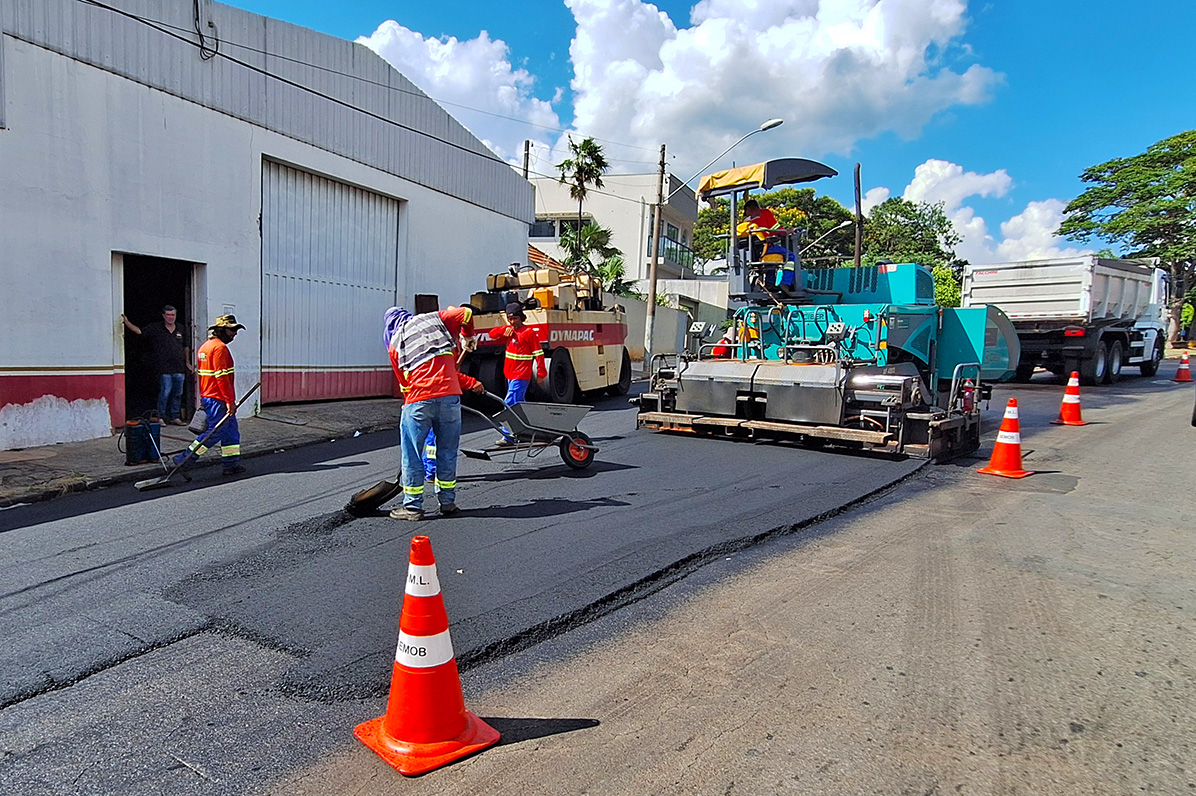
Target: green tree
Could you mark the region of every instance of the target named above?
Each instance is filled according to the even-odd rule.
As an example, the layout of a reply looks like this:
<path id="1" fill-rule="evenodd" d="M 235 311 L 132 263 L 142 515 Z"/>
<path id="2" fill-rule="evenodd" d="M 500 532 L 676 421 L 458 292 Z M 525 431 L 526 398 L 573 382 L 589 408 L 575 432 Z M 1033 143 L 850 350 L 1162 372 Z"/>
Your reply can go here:
<path id="1" fill-rule="evenodd" d="M 1180 327 L 1183 297 L 1193 285 L 1196 251 L 1196 130 L 1189 130 L 1156 142 L 1143 153 L 1130 157 L 1116 158 L 1089 168 L 1079 178 L 1092 185 L 1067 206 L 1058 234 L 1075 241 L 1086 242 L 1096 238 L 1119 244 L 1130 251 L 1128 257 L 1158 257 L 1170 271 L 1174 293 L 1171 311 L 1175 331 Z"/>
<path id="2" fill-rule="evenodd" d="M 774 212 L 780 225 L 803 230 L 802 240 L 813 241 L 842 222 L 853 218 L 853 214 L 836 200 L 828 196 L 819 196 L 813 188 L 796 189 L 786 188 L 751 196 L 763 207 L 768 207 Z M 727 249 L 729 230 L 729 199 L 721 198 L 713 200 L 709 206 L 700 210 L 693 234 L 693 246 L 696 257 L 704 262 L 725 257 Z M 850 230 L 844 229 L 842 233 L 829 235 L 808 253 L 811 261 L 823 264 L 849 259 L 853 256 L 854 240 Z M 736 223 L 742 220 L 742 202 L 739 202 L 740 216 Z"/>
<path id="3" fill-rule="evenodd" d="M 574 272 L 585 274 L 599 280 L 611 292 L 615 292 L 606 276 L 625 273 L 622 252 L 610 244 L 612 231 L 595 223 L 588 223 L 578 228 L 568 225 L 562 226 L 560 242 L 562 247 L 571 254 L 569 266 Z M 617 269 L 611 262 L 617 260 Z"/>
<path id="4" fill-rule="evenodd" d="M 609 169 L 609 164 L 600 145 L 591 137 L 587 137 L 578 144 L 570 135 L 568 142 L 570 156 L 556 166 L 560 174 L 559 183 L 568 186 L 571 198 L 578 202 L 578 210 L 577 225 L 579 229 L 584 229 L 583 214 L 583 203 L 591 187 L 598 188 L 603 187 L 602 176 Z M 580 266 L 581 250 L 571 250 L 566 246 L 570 265 Z M 580 238 L 575 236 L 574 243 L 580 243 Z"/>
<path id="5" fill-rule="evenodd" d="M 943 203 L 912 202 L 895 196 L 874 207 L 868 215 L 864 227 L 862 263 L 872 265 L 884 259 L 899 263 L 914 262 L 929 268 L 946 267 L 958 276 L 964 263 L 956 257 L 954 248 L 962 239 L 945 213 Z"/>
<path id="6" fill-rule="evenodd" d="M 864 225 L 862 264 L 873 265 L 884 259 L 899 263 L 913 262 L 930 268 L 934 279 L 936 304 L 945 307 L 959 307 L 961 300 L 961 279 L 964 262 L 956 256 L 954 248 L 962 239 L 945 213 L 943 203 L 912 202 L 901 198 L 890 198 L 872 209 Z"/>
<path id="7" fill-rule="evenodd" d="M 617 296 L 642 299 L 643 295 L 635 287 L 636 282 L 626 279 L 625 263 L 621 254 L 616 254 L 609 257 L 595 268 L 595 274 L 606 291 Z"/>

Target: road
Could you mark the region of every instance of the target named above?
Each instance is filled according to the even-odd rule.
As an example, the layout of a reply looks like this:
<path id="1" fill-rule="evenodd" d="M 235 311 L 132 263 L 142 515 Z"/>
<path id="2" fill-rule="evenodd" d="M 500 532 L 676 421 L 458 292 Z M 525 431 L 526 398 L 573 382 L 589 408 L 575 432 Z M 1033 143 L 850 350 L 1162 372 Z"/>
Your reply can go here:
<path id="1" fill-rule="evenodd" d="M 467 704 L 505 733 L 503 745 L 418 780 L 404 780 L 369 753 L 347 744 L 327 760 L 292 773 L 268 792 L 301 796 L 327 793 L 714 794 L 1178 794 L 1196 791 L 1196 622 L 1196 539 L 1185 472 L 1196 444 L 1192 387 L 1141 379 L 1084 394 L 1085 428 L 1054 427 L 1062 386 L 1040 382 L 998 392 L 1019 398 L 1026 466 L 1039 472 L 1021 481 L 977 475 L 982 459 L 929 467 L 860 506 L 817 525 L 720 558 L 648 599 L 544 644 L 479 666 L 466 676 Z"/>
<path id="2" fill-rule="evenodd" d="M 355 520 L 340 510 L 350 492 L 394 472 L 393 434 L 368 435 L 261 459 L 253 477 L 229 483 L 202 472 L 190 487 L 144 493 L 116 488 L 0 512 L 0 606 L 6 642 L 0 653 L 0 793 L 241 793 L 257 790 L 342 750 L 352 726 L 378 712 L 387 689 L 410 536 L 424 532 L 433 539 L 459 661 L 466 671 L 572 632 L 648 599 L 724 557 L 823 520 L 918 471 L 919 463 L 809 451 L 782 445 L 721 442 L 638 433 L 625 400 L 603 400 L 581 425 L 602 448 L 592 469 L 575 474 L 562 465 L 554 450 L 520 463 L 461 461 L 461 516 L 408 524 L 380 516 Z M 474 428 L 465 444 L 484 444 L 494 433 Z"/>

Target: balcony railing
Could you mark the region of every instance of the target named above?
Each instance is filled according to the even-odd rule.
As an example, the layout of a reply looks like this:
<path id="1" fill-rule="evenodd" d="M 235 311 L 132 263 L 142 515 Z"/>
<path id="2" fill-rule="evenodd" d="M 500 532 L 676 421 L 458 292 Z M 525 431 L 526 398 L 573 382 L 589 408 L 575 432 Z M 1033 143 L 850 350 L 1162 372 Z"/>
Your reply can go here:
<path id="1" fill-rule="evenodd" d="M 694 252 L 688 246 L 672 238 L 661 237 L 658 257 L 665 261 L 679 266 L 685 269 L 693 270 L 694 260 Z M 647 248 L 647 256 L 651 257 L 652 252 L 651 241 Z"/>

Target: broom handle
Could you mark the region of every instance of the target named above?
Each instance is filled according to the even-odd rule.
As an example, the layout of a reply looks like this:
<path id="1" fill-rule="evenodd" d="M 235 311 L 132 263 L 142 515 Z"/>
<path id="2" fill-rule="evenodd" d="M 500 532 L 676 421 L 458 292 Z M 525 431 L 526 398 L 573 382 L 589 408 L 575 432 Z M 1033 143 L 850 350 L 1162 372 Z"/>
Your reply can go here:
<path id="1" fill-rule="evenodd" d="M 244 394 L 235 404 L 232 412 L 228 412 L 206 433 L 198 440 L 201 447 L 230 417 L 235 416 L 236 412 L 245 401 L 255 392 L 259 389 L 261 382 L 259 381 Z"/>

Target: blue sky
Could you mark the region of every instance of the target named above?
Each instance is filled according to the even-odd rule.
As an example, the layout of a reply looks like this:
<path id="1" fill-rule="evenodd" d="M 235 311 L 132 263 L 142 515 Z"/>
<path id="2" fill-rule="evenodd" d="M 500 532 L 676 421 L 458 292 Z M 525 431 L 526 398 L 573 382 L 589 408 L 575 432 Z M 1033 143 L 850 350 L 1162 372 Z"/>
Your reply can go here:
<path id="1" fill-rule="evenodd" d="M 450 0 L 420 3 L 373 0 L 230 0 L 234 6 L 369 44 L 504 156 L 517 160 L 524 137 L 537 141 L 536 167 L 548 173 L 559 158 L 561 129 L 596 136 L 620 171 L 652 171 L 660 142 L 670 149 L 670 169 L 684 179 L 738 137 L 773 115 L 786 119 L 784 126 L 746 140 L 718 165 L 788 156 L 819 158 L 842 175 L 817 187 L 850 206 L 854 162 L 862 163 L 863 187 L 872 203 L 890 195 L 944 203 L 965 241 L 959 252 L 975 262 L 1062 254 L 1079 245 L 1052 238 L 1063 206 L 1084 188 L 1077 175 L 1087 167 L 1111 158 L 1136 154 L 1161 138 L 1196 127 L 1196 92 L 1190 74 L 1196 58 L 1196 1 L 1158 0 L 1130 4 L 1100 0 L 710 0 L 648 4 L 638 0 L 528 0 L 515 4 Z"/>

